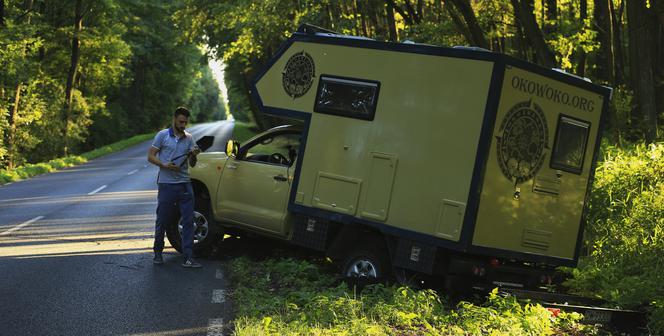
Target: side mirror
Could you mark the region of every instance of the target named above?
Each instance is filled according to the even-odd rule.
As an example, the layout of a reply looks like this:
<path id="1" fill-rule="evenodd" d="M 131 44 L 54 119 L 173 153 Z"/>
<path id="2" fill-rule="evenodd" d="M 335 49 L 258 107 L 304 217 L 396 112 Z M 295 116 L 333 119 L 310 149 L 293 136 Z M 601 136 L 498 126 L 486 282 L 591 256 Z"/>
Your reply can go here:
<path id="1" fill-rule="evenodd" d="M 204 136 L 195 142 L 201 151 L 202 152 L 204 152 L 211 147 L 212 147 L 214 140 L 214 136 Z"/>
<path id="2" fill-rule="evenodd" d="M 226 154 L 230 157 L 236 158 L 235 157 L 237 156 L 239 149 L 239 142 L 234 140 L 228 140 L 227 144 L 226 145 Z"/>

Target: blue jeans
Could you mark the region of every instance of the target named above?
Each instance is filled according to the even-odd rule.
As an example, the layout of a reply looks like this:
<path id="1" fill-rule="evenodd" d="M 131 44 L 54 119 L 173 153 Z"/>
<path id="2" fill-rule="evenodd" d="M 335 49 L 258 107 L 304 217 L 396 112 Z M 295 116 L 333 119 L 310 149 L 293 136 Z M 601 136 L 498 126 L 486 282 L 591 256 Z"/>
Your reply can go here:
<path id="1" fill-rule="evenodd" d="M 158 199 L 157 216 L 153 249 L 155 253 L 162 253 L 164 246 L 164 236 L 166 229 L 169 225 L 177 225 L 177 210 L 179 207 L 180 219 L 180 224 L 182 225 L 181 242 L 182 252 L 185 260 L 191 258 L 193 254 L 194 225 L 193 221 L 194 203 L 194 198 L 193 189 L 191 183 L 178 183 L 174 184 L 158 183 Z"/>

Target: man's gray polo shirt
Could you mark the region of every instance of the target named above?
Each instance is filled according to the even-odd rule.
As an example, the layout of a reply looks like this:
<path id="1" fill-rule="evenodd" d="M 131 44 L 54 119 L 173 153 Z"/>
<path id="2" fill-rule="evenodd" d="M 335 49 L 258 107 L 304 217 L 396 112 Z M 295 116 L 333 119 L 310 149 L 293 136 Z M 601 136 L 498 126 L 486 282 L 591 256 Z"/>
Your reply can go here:
<path id="1" fill-rule="evenodd" d="M 173 162 L 180 167 L 180 172 L 175 172 L 165 168 L 160 168 L 158 176 L 158 183 L 167 183 L 169 184 L 190 182 L 187 158 L 185 154 L 194 149 L 195 145 L 192 135 L 185 131 L 183 136 L 179 138 L 175 135 L 172 128 L 161 130 L 155 137 L 152 146 L 158 149 L 157 157 L 163 164 L 167 164 Z"/>

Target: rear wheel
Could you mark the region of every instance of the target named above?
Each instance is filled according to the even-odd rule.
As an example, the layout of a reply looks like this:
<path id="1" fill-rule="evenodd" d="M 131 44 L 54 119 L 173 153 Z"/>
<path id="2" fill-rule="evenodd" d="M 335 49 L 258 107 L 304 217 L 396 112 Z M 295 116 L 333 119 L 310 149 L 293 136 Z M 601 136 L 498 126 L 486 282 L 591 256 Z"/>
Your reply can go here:
<path id="1" fill-rule="evenodd" d="M 194 240 L 193 249 L 195 254 L 199 256 L 205 256 L 210 254 L 213 248 L 223 237 L 223 230 L 212 218 L 209 204 L 209 200 L 200 197 L 196 197 L 195 203 L 193 220 L 195 228 L 194 231 Z M 178 252 L 182 253 L 181 235 L 182 231 L 182 225 L 179 218 L 174 222 L 170 224 L 166 233 L 170 243 Z"/>
<path id="2" fill-rule="evenodd" d="M 370 283 L 383 281 L 388 277 L 389 263 L 389 257 L 384 243 L 378 239 L 375 241 L 367 243 L 358 242 L 358 245 L 347 254 L 342 264 L 342 273 L 344 277 L 352 282 Z"/>

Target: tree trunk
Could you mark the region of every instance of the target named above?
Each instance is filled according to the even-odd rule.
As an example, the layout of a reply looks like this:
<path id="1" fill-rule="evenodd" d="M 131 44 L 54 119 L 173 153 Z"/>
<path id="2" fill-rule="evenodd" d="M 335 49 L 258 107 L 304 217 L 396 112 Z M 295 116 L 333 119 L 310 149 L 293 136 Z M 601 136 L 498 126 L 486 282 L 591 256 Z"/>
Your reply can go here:
<path id="1" fill-rule="evenodd" d="M 635 91 L 636 109 L 636 113 L 632 114 L 633 125 L 639 126 L 644 133 L 646 142 L 651 143 L 655 141 L 657 137 L 657 120 L 654 77 L 653 74 L 653 63 L 652 59 L 653 51 L 652 47 L 653 41 L 649 18 L 645 4 L 639 1 L 627 1 L 627 12 L 629 36 L 630 62 L 630 67 L 632 75 L 632 84 Z"/>
<path id="2" fill-rule="evenodd" d="M 398 40 L 398 34 L 394 17 L 394 8 L 390 1 L 387 2 L 386 10 L 386 14 L 388 26 L 389 36 L 390 41 L 395 42 L 399 41 Z"/>
<path id="3" fill-rule="evenodd" d="M 519 57 L 524 60 L 528 60 L 528 48 L 529 48 L 527 39 L 525 38 L 525 34 L 521 24 L 519 24 L 518 19 L 515 19 L 515 26 L 516 32 L 515 36 L 514 41 L 517 47 Z"/>
<path id="4" fill-rule="evenodd" d="M 538 62 L 542 65 L 551 68 L 556 67 L 556 63 L 555 56 L 546 43 L 541 30 L 536 21 L 533 8 L 532 0 L 510 0 L 514 9 L 517 20 L 520 23 L 524 30 L 526 37 L 534 48 L 537 55 Z"/>
<path id="5" fill-rule="evenodd" d="M 654 12 L 651 22 L 652 22 L 654 37 L 655 41 L 654 46 L 655 49 L 653 59 L 655 60 L 654 67 L 654 71 L 656 106 L 657 115 L 660 117 L 664 117 L 664 2 L 661 0 L 651 2 L 652 7 L 651 8 Z"/>
<path id="6" fill-rule="evenodd" d="M 18 112 L 22 87 L 22 83 L 18 82 L 20 83 L 16 86 L 16 91 L 13 105 L 8 115 L 9 131 L 7 135 L 7 165 L 8 169 L 13 169 L 15 161 L 14 159 L 15 155 L 15 144 L 16 124 L 16 120 L 18 116 Z"/>
<path id="7" fill-rule="evenodd" d="M 612 1 L 609 1 L 609 11 L 611 22 L 612 46 L 611 44 L 613 58 L 612 62 L 614 79 L 613 84 L 617 85 L 625 83 L 625 75 L 624 71 L 625 67 L 625 53 L 623 45 L 623 25 L 622 21 L 625 3 L 621 1 L 617 12 Z"/>
<path id="8" fill-rule="evenodd" d="M 325 5 L 325 16 L 322 20 L 323 27 L 333 30 L 334 30 L 334 23 L 333 18 L 331 12 L 330 5 L 329 3 Z"/>
<path id="9" fill-rule="evenodd" d="M 385 0 L 386 3 L 388 7 L 388 13 L 390 8 L 400 14 L 406 24 L 410 25 L 414 24 L 410 16 L 406 13 L 405 13 L 401 7 L 397 6 L 394 0 Z"/>
<path id="10" fill-rule="evenodd" d="M 478 22 L 475 14 L 470 4 L 469 0 L 450 0 L 459 11 L 462 15 L 466 23 L 469 32 L 472 38 L 472 43 L 476 46 L 486 49 L 490 49 L 489 43 L 486 41 L 485 35 L 480 26 Z"/>
<path id="11" fill-rule="evenodd" d="M 16 87 L 14 103 L 8 115 L 9 131 L 7 135 L 7 166 L 9 169 L 13 169 L 15 165 L 16 157 L 15 153 L 16 149 L 16 135 L 17 121 L 19 113 L 21 92 L 24 84 L 19 80 L 19 82 Z M 30 11 L 32 10 L 33 0 L 28 0 L 23 4 L 27 14 L 25 25 L 30 25 L 31 19 Z M 25 56 L 28 45 L 23 45 L 23 58 Z M 4 0 L 0 0 L 0 2 L 4 2 Z"/>
<path id="12" fill-rule="evenodd" d="M 404 21 L 407 25 L 420 24 L 420 19 L 417 14 L 415 10 L 412 6 L 409 0 L 404 0 L 406 8 L 406 12 L 392 0 L 385 0 L 386 4 L 391 7 L 403 17 Z"/>
<path id="13" fill-rule="evenodd" d="M 387 34 L 386 25 L 383 25 L 384 22 L 382 14 L 382 10 L 384 6 L 383 2 L 378 0 L 369 0 L 367 3 L 367 12 L 369 31 L 370 37 L 373 38 L 380 37 L 382 40 Z"/>
<path id="14" fill-rule="evenodd" d="M 4 5 L 5 0 L 0 0 L 0 27 L 4 27 L 4 16 L 5 10 L 4 12 L 5 3 Z"/>
<path id="15" fill-rule="evenodd" d="M 457 9 L 450 2 L 446 2 L 444 9 L 447 11 L 459 33 L 461 33 L 469 44 L 473 44 L 473 38 L 467 26 L 457 12 Z"/>
<path id="16" fill-rule="evenodd" d="M 442 9 L 443 3 L 442 5 L 443 0 L 436 0 L 434 1 L 435 19 L 437 22 L 441 22 L 442 20 Z"/>
<path id="17" fill-rule="evenodd" d="M 417 10 L 411 5 L 410 0 L 404 0 L 406 7 L 406 9 L 412 19 L 413 23 L 416 24 L 420 24 L 422 19 L 420 15 L 419 17 Z"/>
<path id="18" fill-rule="evenodd" d="M 353 0 L 350 5 L 353 16 L 354 35 L 359 36 L 361 35 L 360 31 L 361 29 L 359 26 L 359 17 L 357 5 L 357 0 Z"/>
<path id="19" fill-rule="evenodd" d="M 578 48 L 578 60 L 576 72 L 577 76 L 585 77 L 586 54 L 583 48 Z M 582 28 L 584 32 L 586 30 L 585 21 L 587 18 L 587 0 L 580 0 L 580 5 L 579 9 Z"/>
<path id="20" fill-rule="evenodd" d="M 613 0 L 596 0 L 594 6 L 594 23 L 597 33 L 597 40 L 599 43 L 599 50 L 596 57 L 597 69 L 596 77 L 602 80 L 614 83 L 615 78 L 613 69 L 614 61 L 613 63 L 614 57 L 612 43 L 612 28 L 611 17 L 609 9 L 609 4 Z"/>
<path id="21" fill-rule="evenodd" d="M 656 0 L 651 2 L 652 7 L 655 12 L 660 27 L 664 27 L 664 2 L 660 0 Z"/>
<path id="22" fill-rule="evenodd" d="M 558 16 L 557 4 L 557 0 L 546 0 L 546 6 L 544 22 L 542 26 L 544 35 L 549 36 L 555 33 L 556 31 Z"/>
<path id="23" fill-rule="evenodd" d="M 363 12 L 361 7 L 357 0 L 354 1 L 355 5 L 355 12 L 356 22 L 357 20 L 357 16 L 361 17 L 360 18 L 360 24 L 362 32 L 362 36 L 369 37 L 369 33 L 368 32 L 366 18 L 365 19 L 366 14 Z"/>
<path id="24" fill-rule="evenodd" d="M 71 51 L 70 64 L 65 91 L 65 99 L 64 112 L 65 116 L 63 134 L 64 145 L 63 152 L 64 156 L 68 156 L 68 128 L 71 116 L 73 87 L 75 82 L 79 59 L 80 45 L 79 35 L 82 28 L 83 13 L 82 4 L 82 0 L 76 0 L 75 11 L 74 30 L 71 45 Z"/>

